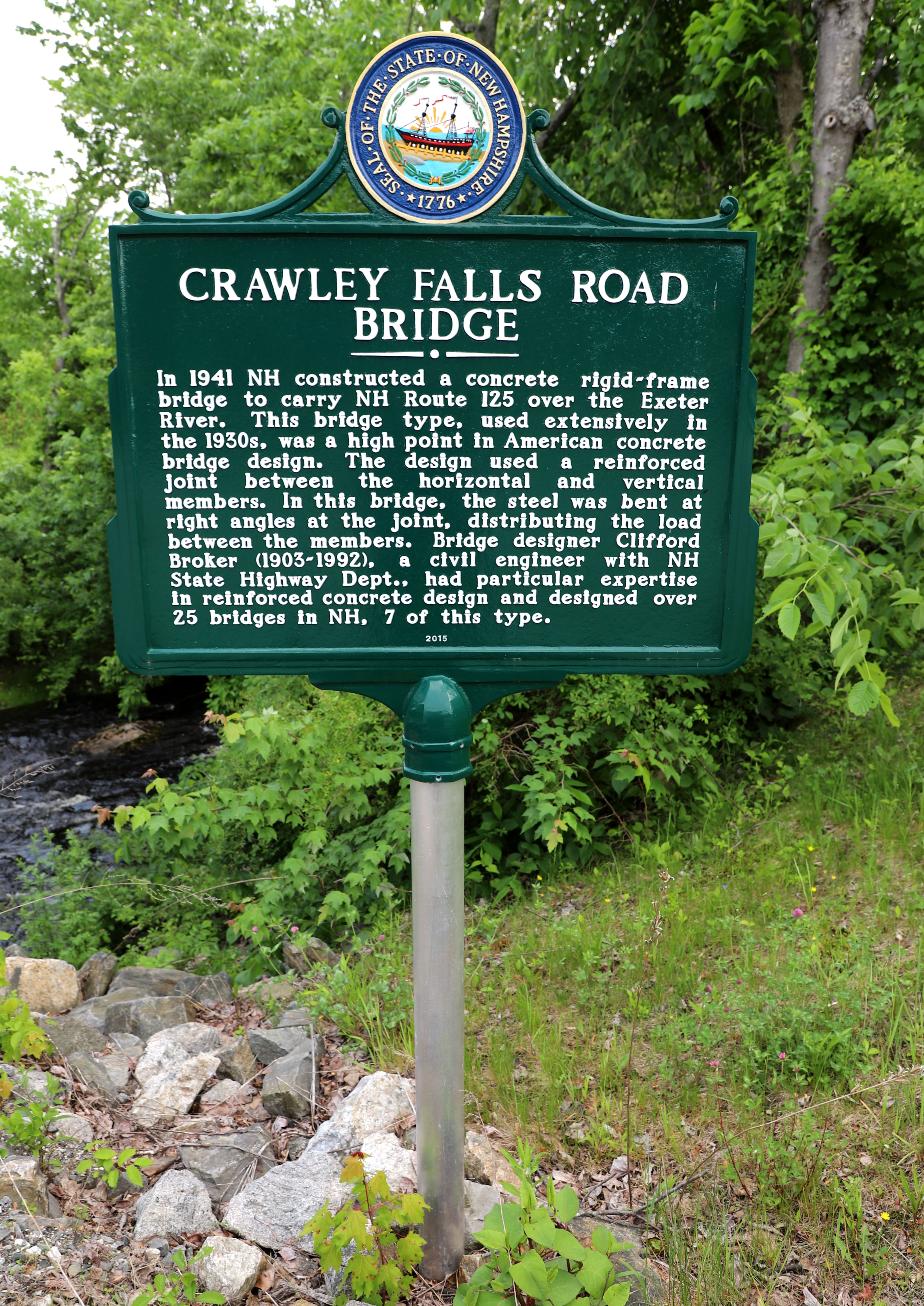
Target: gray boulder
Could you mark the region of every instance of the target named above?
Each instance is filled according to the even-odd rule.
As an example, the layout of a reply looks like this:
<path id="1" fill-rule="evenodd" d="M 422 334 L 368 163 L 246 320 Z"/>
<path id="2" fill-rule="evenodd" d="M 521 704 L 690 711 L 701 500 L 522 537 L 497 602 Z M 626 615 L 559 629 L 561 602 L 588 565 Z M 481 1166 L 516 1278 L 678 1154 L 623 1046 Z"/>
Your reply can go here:
<path id="1" fill-rule="evenodd" d="M 107 1007 L 104 1016 L 104 1027 L 107 1032 L 123 1031 L 134 1034 L 145 1042 L 153 1035 L 161 1031 L 191 1021 L 194 1015 L 194 1006 L 188 998 L 180 996 L 144 996 L 114 1003 Z"/>
<path id="2" fill-rule="evenodd" d="M 250 1030 L 247 1036 L 250 1049 L 255 1059 L 265 1066 L 295 1050 L 308 1041 L 309 1035 L 304 1025 L 269 1029 L 258 1028 Z"/>
<path id="3" fill-rule="evenodd" d="M 465 1177 L 474 1181 L 499 1187 L 502 1182 L 517 1183 L 516 1177 L 510 1165 L 485 1135 L 470 1130 L 465 1133 L 464 1150 Z"/>
<path id="4" fill-rule="evenodd" d="M 118 967 L 117 958 L 110 952 L 103 950 L 92 954 L 83 964 L 77 972 L 82 998 L 86 1000 L 105 995 Z"/>
<path id="5" fill-rule="evenodd" d="M 14 1209 L 28 1210 L 37 1215 L 47 1215 L 49 1211 L 49 1197 L 46 1179 L 36 1158 L 29 1156 L 8 1155 L 0 1159 L 0 1199 L 8 1199 Z"/>
<path id="6" fill-rule="evenodd" d="M 390 1187 L 395 1191 L 415 1191 L 417 1183 L 416 1154 L 404 1148 L 394 1133 L 380 1132 L 368 1136 L 362 1142 L 360 1148 L 364 1155 L 364 1164 L 367 1175 L 373 1175 L 379 1172 L 384 1173 Z"/>
<path id="7" fill-rule="evenodd" d="M 326 1204 L 337 1210 L 351 1191 L 339 1179 L 342 1163 L 341 1158 L 328 1154 L 318 1154 L 308 1166 L 304 1156 L 296 1163 L 288 1162 L 275 1167 L 262 1177 L 247 1185 L 230 1203 L 223 1222 L 225 1228 L 265 1248 L 276 1249 L 288 1244 L 298 1244 L 310 1251 L 310 1240 L 301 1238 L 303 1226 Z"/>
<path id="8" fill-rule="evenodd" d="M 266 1258 L 259 1249 L 228 1235 L 218 1234 L 205 1239 L 202 1250 L 207 1253 L 197 1266 L 199 1282 L 206 1291 L 221 1293 L 231 1306 L 243 1301 L 252 1290 L 264 1266 Z"/>
<path id="9" fill-rule="evenodd" d="M 261 1095 L 264 1108 L 272 1116 L 282 1116 L 296 1120 L 313 1116 L 320 1093 L 320 1055 L 318 1047 L 319 1039 L 305 1040 L 287 1055 L 272 1061 L 265 1073 Z"/>
<path id="10" fill-rule="evenodd" d="M 118 1101 L 119 1089 L 108 1069 L 99 1056 L 86 1052 L 75 1052 L 69 1059 L 70 1068 L 78 1080 L 107 1100 L 114 1103 Z"/>
<path id="11" fill-rule="evenodd" d="M 111 1006 L 117 1003 L 123 1003 L 132 999 L 145 997 L 143 990 L 126 988 L 115 993 L 108 992 L 104 995 L 83 1002 L 69 1013 L 71 1020 L 76 1020 L 91 1025 L 100 1030 L 104 1030 L 106 1013 Z"/>
<path id="12" fill-rule="evenodd" d="M 64 1141 L 75 1141 L 83 1143 L 90 1143 L 94 1137 L 94 1132 L 90 1121 L 79 1115 L 68 1112 L 60 1112 L 48 1126 L 49 1132 Z"/>
<path id="13" fill-rule="evenodd" d="M 180 1145 L 180 1155 L 185 1167 L 204 1183 L 212 1200 L 218 1203 L 227 1203 L 248 1183 L 264 1174 L 276 1164 L 271 1137 L 265 1129 L 257 1127 L 234 1133 L 218 1134 L 198 1140 L 191 1140 Z"/>
<path id="14" fill-rule="evenodd" d="M 505 1200 L 500 1190 L 491 1185 L 476 1183 L 469 1180 L 464 1180 L 465 1250 L 470 1251 L 480 1246 L 475 1240 L 475 1236 L 483 1227 L 486 1216 L 494 1205 Z"/>
<path id="15" fill-rule="evenodd" d="M 187 974 L 176 986 L 176 992 L 190 997 L 196 1004 L 209 1007 L 233 1002 L 234 995 L 230 978 L 224 970 L 207 975 Z"/>
<path id="16" fill-rule="evenodd" d="M 145 1084 L 131 1107 L 132 1118 L 139 1124 L 148 1128 L 170 1124 L 179 1116 L 187 1114 L 201 1090 L 217 1069 L 218 1057 L 209 1053 L 199 1053 L 152 1076 Z"/>
<path id="17" fill-rule="evenodd" d="M 153 1186 L 137 1200 L 135 1237 L 139 1242 L 155 1237 L 201 1233 L 211 1233 L 219 1229 L 213 1214 L 207 1190 L 200 1180 L 188 1172 L 173 1170 L 163 1175 Z"/>
<path id="18" fill-rule="evenodd" d="M 130 1058 L 124 1052 L 114 1052 L 97 1056 L 98 1062 L 104 1069 L 117 1091 L 127 1090 L 130 1073 Z"/>
<path id="19" fill-rule="evenodd" d="M 260 1071 L 260 1066 L 252 1052 L 247 1038 L 243 1036 L 234 1036 L 219 1051 L 219 1074 L 243 1084 L 254 1078 Z"/>
<path id="20" fill-rule="evenodd" d="M 140 966 L 128 966 L 120 970 L 110 985 L 109 992 L 114 993 L 127 988 L 139 990 L 148 995 L 155 996 L 167 996 L 175 993 L 179 983 L 189 978 L 188 973 L 178 969 Z"/>
<path id="21" fill-rule="evenodd" d="M 379 1071 L 364 1077 L 336 1109 L 331 1118 L 320 1126 L 302 1157 L 326 1151 L 340 1156 L 359 1147 L 363 1139 L 372 1134 L 393 1131 L 403 1118 L 415 1111 L 415 1086 L 413 1081 L 391 1073 Z"/>
<path id="22" fill-rule="evenodd" d="M 58 1015 L 56 1016 L 39 1016 L 36 1022 L 46 1034 L 58 1055 L 66 1059 L 78 1052 L 94 1053 L 103 1051 L 107 1043 L 107 1039 L 101 1028 L 71 1016 Z"/>
<path id="23" fill-rule="evenodd" d="M 148 1041 L 143 1055 L 138 1061 L 134 1072 L 136 1080 L 143 1085 L 156 1076 L 181 1063 L 190 1056 L 205 1052 L 217 1052 L 223 1041 L 223 1035 L 211 1026 L 195 1021 L 191 1021 L 164 1029 L 152 1035 Z"/>
<path id="24" fill-rule="evenodd" d="M 283 944 L 283 959 L 286 966 L 299 975 L 306 975 L 314 966 L 322 964 L 332 968 L 338 962 L 338 954 L 321 939 L 313 936 L 305 936 L 297 935 L 285 940 Z"/>

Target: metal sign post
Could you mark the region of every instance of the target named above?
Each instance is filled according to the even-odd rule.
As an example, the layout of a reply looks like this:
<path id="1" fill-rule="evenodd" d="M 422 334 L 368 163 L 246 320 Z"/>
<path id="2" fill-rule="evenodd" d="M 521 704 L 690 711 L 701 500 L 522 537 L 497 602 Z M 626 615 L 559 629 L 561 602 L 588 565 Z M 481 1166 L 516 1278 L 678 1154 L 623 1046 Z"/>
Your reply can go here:
<path id="1" fill-rule="evenodd" d="M 442 1280 L 456 1271 L 464 1251 L 464 779 L 472 770 L 469 758 L 471 707 L 463 690 L 448 677 L 434 676 L 423 679 L 409 695 L 404 716 L 405 774 L 410 777 L 414 996 L 418 1185 L 428 1206 L 423 1227 L 425 1246 L 422 1273 L 431 1280 Z"/>
<path id="2" fill-rule="evenodd" d="M 308 674 L 316 686 L 360 693 L 388 704 L 403 720 L 411 810 L 419 1178 L 427 1204 L 425 1273 L 439 1280 L 457 1268 L 463 1245 L 463 802 L 472 712 L 506 694 L 553 684 L 570 673 L 724 674 L 746 658 L 752 634 L 757 528 L 748 511 L 756 383 L 748 368 L 756 234 L 729 229 L 739 206 L 727 195 L 709 218 L 666 220 L 620 214 L 576 194 L 545 165 L 536 142 L 550 115 L 524 109 L 511 76 L 494 56 L 469 39 L 441 32 L 409 35 L 379 53 L 359 77 L 347 111 L 323 110 L 336 139 L 325 162 L 286 196 L 240 213 L 177 215 L 156 210 L 142 191 L 128 197 L 137 221 L 110 228 L 118 362 L 109 382 L 118 511 L 109 528 L 116 647 L 124 664 L 141 675 Z M 361 214 L 310 211 L 343 178 L 364 205 Z M 532 216 L 507 211 L 528 179 L 559 212 Z"/>

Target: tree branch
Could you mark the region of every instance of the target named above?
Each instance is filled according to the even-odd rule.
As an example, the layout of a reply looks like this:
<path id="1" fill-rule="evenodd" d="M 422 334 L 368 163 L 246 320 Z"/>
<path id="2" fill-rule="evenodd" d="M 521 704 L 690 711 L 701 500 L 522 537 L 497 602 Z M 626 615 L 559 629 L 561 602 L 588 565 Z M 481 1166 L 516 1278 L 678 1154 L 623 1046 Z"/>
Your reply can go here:
<path id="1" fill-rule="evenodd" d="M 542 131 L 536 133 L 535 140 L 540 150 L 544 150 L 552 137 L 565 122 L 578 102 L 584 89 L 584 82 L 577 84 L 565 99 L 561 103 L 551 116 L 548 127 Z"/>

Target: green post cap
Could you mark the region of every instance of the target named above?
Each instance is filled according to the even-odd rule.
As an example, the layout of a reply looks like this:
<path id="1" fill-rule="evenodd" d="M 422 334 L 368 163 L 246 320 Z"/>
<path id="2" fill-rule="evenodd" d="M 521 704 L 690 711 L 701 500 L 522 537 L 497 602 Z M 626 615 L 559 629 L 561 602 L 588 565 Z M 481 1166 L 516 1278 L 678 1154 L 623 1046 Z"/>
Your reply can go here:
<path id="1" fill-rule="evenodd" d="M 464 690 L 451 678 L 440 674 L 422 678 L 406 697 L 403 710 L 405 759 L 404 772 L 410 779 L 430 783 L 451 782 L 463 779 L 472 773 L 470 757 L 472 707 Z"/>

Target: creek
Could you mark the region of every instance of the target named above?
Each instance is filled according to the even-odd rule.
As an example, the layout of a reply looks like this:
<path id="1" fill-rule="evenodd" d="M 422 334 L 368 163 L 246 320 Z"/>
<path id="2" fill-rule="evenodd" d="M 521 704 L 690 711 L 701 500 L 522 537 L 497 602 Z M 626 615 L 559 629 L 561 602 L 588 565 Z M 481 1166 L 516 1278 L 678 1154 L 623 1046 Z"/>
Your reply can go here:
<path id="1" fill-rule="evenodd" d="M 145 795 L 148 770 L 173 780 L 184 765 L 212 749 L 218 739 L 214 728 L 203 722 L 204 680 L 173 679 L 153 693 L 151 706 L 135 721 L 120 720 L 112 700 L 76 700 L 52 707 L 45 704 L 0 711 L 0 899 L 16 894 L 19 858 L 31 859 L 32 839 L 47 832 L 54 842 L 62 841 L 67 830 L 88 831 L 98 826 L 98 810 L 136 802 Z M 1 927 L 11 928 L 8 917 Z"/>

